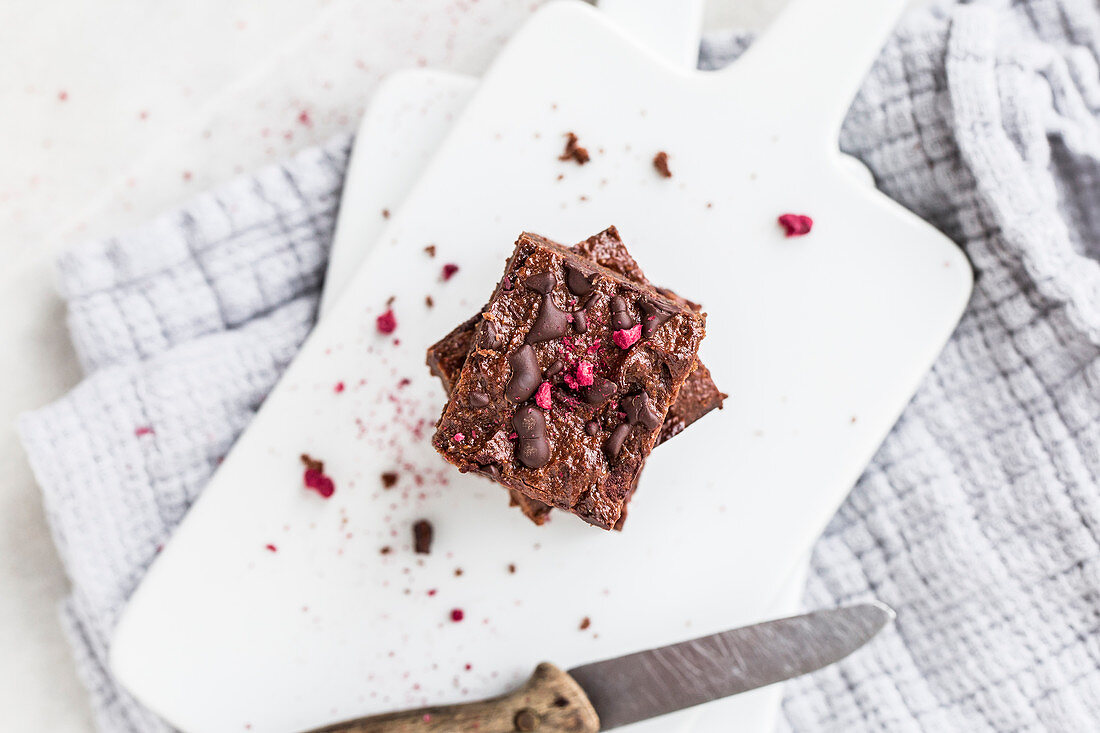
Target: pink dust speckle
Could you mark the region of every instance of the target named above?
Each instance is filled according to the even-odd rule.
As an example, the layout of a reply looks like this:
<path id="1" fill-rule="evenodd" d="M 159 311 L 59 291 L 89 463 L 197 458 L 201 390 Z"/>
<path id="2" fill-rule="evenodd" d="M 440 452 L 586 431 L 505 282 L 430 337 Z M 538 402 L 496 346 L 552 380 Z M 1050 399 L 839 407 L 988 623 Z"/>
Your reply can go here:
<path id="1" fill-rule="evenodd" d="M 303 125 L 308 126 L 312 126 L 312 121 L 308 112 L 309 111 L 304 110 L 299 113 L 297 118 L 298 122 Z"/>
<path id="2" fill-rule="evenodd" d="M 191 171 L 186 170 L 182 172 L 182 177 L 184 181 L 188 181 L 192 180 L 193 175 Z"/>
<path id="3" fill-rule="evenodd" d="M 590 355 L 595 354 L 599 350 L 601 343 L 601 338 L 596 338 L 591 345 L 587 348 L 586 353 Z"/>
<path id="4" fill-rule="evenodd" d="M 552 405 L 551 396 L 551 387 L 549 382 L 543 382 L 538 389 L 535 398 L 536 405 L 542 409 L 546 410 L 550 410 Z"/>
<path id="5" fill-rule="evenodd" d="M 437 593 L 437 589 L 429 589 L 426 594 L 430 597 L 435 596 Z"/>
<path id="6" fill-rule="evenodd" d="M 585 361 L 581 361 L 577 363 L 576 376 L 576 383 L 580 386 L 591 386 L 594 382 L 594 366 L 589 362 Z"/>
<path id="7" fill-rule="evenodd" d="M 334 393 L 342 393 L 345 389 L 345 383 L 341 381 L 335 384 L 334 389 Z"/>
<path id="8" fill-rule="evenodd" d="M 625 350 L 640 340 L 642 327 L 641 324 L 637 324 L 629 329 L 621 329 L 613 333 L 613 340 L 618 347 Z"/>
<path id="9" fill-rule="evenodd" d="M 61 101 L 66 101 L 68 98 L 68 94 L 66 91 L 62 90 L 58 92 L 58 99 Z"/>
<path id="10" fill-rule="evenodd" d="M 802 236 L 809 233 L 813 225 L 813 219 L 809 216 L 797 214 L 788 214 L 778 216 L 778 223 L 784 228 L 786 237 L 793 237 Z"/>
<path id="11" fill-rule="evenodd" d="M 422 716 L 422 720 L 425 722 L 429 722 L 432 720 L 432 716 L 426 713 Z"/>
<path id="12" fill-rule="evenodd" d="M 137 437 L 141 437 L 147 435 L 154 434 L 154 429 L 150 426 L 140 426 L 134 429 L 134 435 Z"/>
<path id="13" fill-rule="evenodd" d="M 265 547 L 266 550 L 273 553 L 277 552 L 277 547 L 273 544 L 267 544 Z"/>
<path id="14" fill-rule="evenodd" d="M 464 441 L 465 437 L 463 433 L 456 433 L 453 437 L 453 441 L 460 443 Z"/>
<path id="15" fill-rule="evenodd" d="M 463 610 L 457 608 L 450 611 L 450 617 L 453 622 L 461 622 L 464 618 L 465 615 Z"/>
<path id="16" fill-rule="evenodd" d="M 388 309 L 384 313 L 378 316 L 376 320 L 376 325 L 379 332 L 385 334 L 393 333 L 397 326 L 396 318 L 392 309 Z"/>
<path id="17" fill-rule="evenodd" d="M 441 274 L 442 280 L 447 281 L 459 270 L 459 265 L 452 263 L 448 263 L 443 265 Z"/>

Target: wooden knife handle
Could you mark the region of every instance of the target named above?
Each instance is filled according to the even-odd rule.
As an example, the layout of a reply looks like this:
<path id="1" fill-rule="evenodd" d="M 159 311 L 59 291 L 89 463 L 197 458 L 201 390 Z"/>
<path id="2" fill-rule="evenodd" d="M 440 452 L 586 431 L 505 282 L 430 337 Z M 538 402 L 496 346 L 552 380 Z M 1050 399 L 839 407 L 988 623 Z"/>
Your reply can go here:
<path id="1" fill-rule="evenodd" d="M 480 733 L 511 733 L 515 731 L 546 733 L 598 733 L 600 725 L 597 714 L 580 686 L 566 673 L 549 663 L 541 663 L 522 687 L 512 693 L 484 701 L 419 709 L 373 716 L 326 727 L 311 733 L 452 733 L 460 731 L 476 731 Z"/>

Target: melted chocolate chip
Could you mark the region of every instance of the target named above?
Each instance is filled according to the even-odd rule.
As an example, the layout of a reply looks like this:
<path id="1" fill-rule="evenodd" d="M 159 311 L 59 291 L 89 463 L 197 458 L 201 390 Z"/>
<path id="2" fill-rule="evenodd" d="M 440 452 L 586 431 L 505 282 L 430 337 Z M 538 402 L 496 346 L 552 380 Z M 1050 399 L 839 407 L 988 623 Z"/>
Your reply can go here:
<path id="1" fill-rule="evenodd" d="M 638 305 L 644 315 L 642 320 L 643 324 L 643 336 L 648 338 L 659 328 L 671 318 L 673 314 L 658 304 L 647 300 L 641 300 Z"/>
<path id="2" fill-rule="evenodd" d="M 496 331 L 495 325 L 491 322 L 487 322 L 485 332 L 485 347 L 492 350 L 497 350 L 503 345 Z"/>
<path id="3" fill-rule="evenodd" d="M 555 275 L 548 271 L 529 276 L 524 283 L 526 287 L 544 295 L 550 293 L 557 283 Z"/>
<path id="4" fill-rule="evenodd" d="M 512 374 L 506 387 L 505 393 L 508 399 L 516 403 L 522 402 L 532 396 L 538 388 L 541 382 L 541 372 L 539 368 L 536 354 L 531 346 L 525 344 L 508 356 L 508 362 L 512 369 Z"/>
<path id="5" fill-rule="evenodd" d="M 594 276 L 586 276 L 584 273 L 570 265 L 565 265 L 566 275 L 566 284 L 570 292 L 579 297 L 587 296 L 594 288 Z"/>
<path id="6" fill-rule="evenodd" d="M 490 398 L 485 392 L 479 391 L 474 391 L 469 394 L 469 403 L 472 407 L 479 408 L 485 407 L 489 404 Z"/>
<path id="7" fill-rule="evenodd" d="M 600 426 L 598 422 L 594 420 L 586 422 L 585 429 L 586 433 L 590 436 L 595 436 L 599 431 Z"/>
<path id="8" fill-rule="evenodd" d="M 620 423 L 614 430 L 604 443 L 603 448 L 609 459 L 616 459 L 620 453 L 628 435 L 631 431 L 631 427 L 625 423 Z"/>
<path id="9" fill-rule="evenodd" d="M 536 319 L 526 337 L 527 344 L 538 343 L 562 337 L 568 334 L 570 330 L 569 315 L 556 306 L 550 294 L 545 294 Z"/>
<path id="10" fill-rule="evenodd" d="M 587 313 L 583 310 L 577 310 L 572 313 L 573 319 L 572 325 L 575 332 L 579 334 L 587 332 Z"/>
<path id="11" fill-rule="evenodd" d="M 615 383 L 609 380 L 599 377 L 595 377 L 593 384 L 585 389 L 584 394 L 585 402 L 591 405 L 601 405 L 608 401 L 617 392 L 617 387 Z"/>
<path id="12" fill-rule="evenodd" d="M 610 301 L 609 306 L 613 330 L 627 330 L 633 327 L 635 324 L 630 314 L 625 300 L 619 296 L 613 296 Z"/>
<path id="13" fill-rule="evenodd" d="M 550 364 L 544 372 L 544 378 L 549 379 L 561 372 L 564 367 L 564 363 L 559 358 Z"/>
<path id="14" fill-rule="evenodd" d="M 541 468 L 549 462 L 550 454 L 550 447 L 545 433 L 546 429 L 545 418 L 541 411 L 529 405 L 518 409 L 512 419 L 513 427 L 517 435 L 516 457 L 525 466 L 532 469 Z"/>
<path id="15" fill-rule="evenodd" d="M 631 425 L 640 424 L 649 430 L 653 430 L 660 426 L 662 422 L 661 417 L 654 408 L 649 396 L 645 391 L 624 397 L 620 402 L 620 407 L 626 416 L 626 422 Z"/>

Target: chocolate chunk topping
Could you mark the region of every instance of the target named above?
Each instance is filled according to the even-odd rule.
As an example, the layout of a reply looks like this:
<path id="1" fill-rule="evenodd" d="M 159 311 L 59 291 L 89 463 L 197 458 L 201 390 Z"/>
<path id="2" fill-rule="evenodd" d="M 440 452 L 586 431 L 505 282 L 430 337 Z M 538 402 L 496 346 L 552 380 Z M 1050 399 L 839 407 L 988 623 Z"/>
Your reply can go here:
<path id="1" fill-rule="evenodd" d="M 550 459 L 550 447 L 545 433 L 546 429 L 545 418 L 541 411 L 528 405 L 517 410 L 512 420 L 513 427 L 518 437 L 516 452 L 517 459 L 525 466 L 532 469 L 542 468 Z"/>
<path id="2" fill-rule="evenodd" d="M 426 520 L 419 520 L 413 525 L 414 545 L 414 551 L 418 554 L 430 554 L 433 535 L 433 528 L 430 522 Z"/>
<path id="3" fill-rule="evenodd" d="M 583 310 L 577 310 L 572 313 L 573 319 L 572 325 L 575 332 L 579 334 L 587 332 L 587 313 Z"/>
<path id="4" fill-rule="evenodd" d="M 593 384 L 585 389 L 584 394 L 584 398 L 587 403 L 591 405 L 601 405 L 608 401 L 617 392 L 617 387 L 615 383 L 601 377 L 595 377 Z"/>
<path id="5" fill-rule="evenodd" d="M 485 331 L 485 347 L 492 350 L 497 350 L 503 345 L 497 333 L 495 326 L 492 322 L 488 322 Z"/>
<path id="6" fill-rule="evenodd" d="M 564 363 L 559 358 L 550 364 L 550 365 L 544 372 L 544 378 L 549 379 L 561 372 L 564 367 Z"/>
<path id="7" fill-rule="evenodd" d="M 620 423 L 614 430 L 604 443 L 603 448 L 609 459 L 613 459 L 617 458 L 624 444 L 626 439 L 631 431 L 631 427 L 625 423 Z"/>
<path id="8" fill-rule="evenodd" d="M 484 474 L 494 479 L 499 479 L 501 475 L 500 467 L 496 463 L 492 463 L 479 466 L 479 470 Z"/>
<path id="9" fill-rule="evenodd" d="M 586 423 L 585 428 L 586 433 L 590 436 L 595 436 L 599 431 L 600 426 L 598 422 L 594 420 L 591 420 Z"/>
<path id="10" fill-rule="evenodd" d="M 642 300 L 637 304 L 644 314 L 643 321 L 643 336 L 650 337 L 656 330 L 670 319 L 673 314 L 660 305 L 656 303 L 646 300 Z"/>
<path id="11" fill-rule="evenodd" d="M 610 301 L 609 306 L 613 330 L 624 330 L 632 328 L 635 325 L 627 307 L 626 301 L 621 296 L 613 296 Z"/>
<path id="12" fill-rule="evenodd" d="M 529 276 L 524 283 L 526 287 L 530 289 L 545 295 L 551 292 L 557 283 L 555 275 L 548 271 Z"/>
<path id="13" fill-rule="evenodd" d="M 508 357 L 508 362 L 512 369 L 512 374 L 506 387 L 505 392 L 508 399 L 516 403 L 522 402 L 532 396 L 538 388 L 541 382 L 541 372 L 539 368 L 536 354 L 530 345 L 525 344 Z"/>
<path id="14" fill-rule="evenodd" d="M 570 292 L 579 297 L 587 295 L 594 289 L 593 276 L 587 276 L 579 270 L 566 264 L 566 284 Z"/>
<path id="15" fill-rule="evenodd" d="M 489 403 L 490 399 L 487 393 L 480 391 L 472 391 L 469 396 L 469 404 L 476 408 L 481 408 L 487 406 Z"/>
<path id="16" fill-rule="evenodd" d="M 620 407 L 626 415 L 626 422 L 631 425 L 640 424 L 650 430 L 654 430 L 662 424 L 662 418 L 653 407 L 652 403 L 648 394 L 643 392 L 624 397 L 620 402 Z"/>
<path id="17" fill-rule="evenodd" d="M 560 309 L 553 301 L 551 296 L 548 292 L 543 297 L 538 315 L 526 337 L 527 344 L 538 343 L 562 337 L 569 333 L 570 327 L 568 314 Z"/>

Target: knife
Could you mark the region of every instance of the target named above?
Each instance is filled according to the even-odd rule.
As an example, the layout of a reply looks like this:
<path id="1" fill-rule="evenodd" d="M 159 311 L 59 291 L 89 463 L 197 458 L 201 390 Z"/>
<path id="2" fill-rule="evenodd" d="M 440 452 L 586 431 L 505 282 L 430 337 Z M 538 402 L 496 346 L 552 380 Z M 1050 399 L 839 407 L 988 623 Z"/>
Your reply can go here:
<path id="1" fill-rule="evenodd" d="M 819 611 L 730 630 L 684 642 L 579 666 L 565 672 L 548 663 L 541 663 L 523 686 L 508 695 L 472 703 L 433 707 L 373 716 L 317 729 L 314 733 L 433 733 L 476 730 L 480 733 L 510 733 L 514 731 L 537 731 L 541 733 L 597 733 L 800 676 L 832 664 L 860 648 L 896 616 L 892 610 L 877 602 Z"/>

